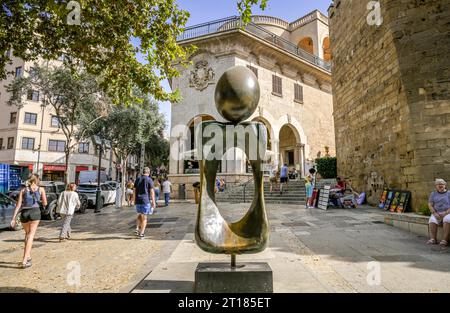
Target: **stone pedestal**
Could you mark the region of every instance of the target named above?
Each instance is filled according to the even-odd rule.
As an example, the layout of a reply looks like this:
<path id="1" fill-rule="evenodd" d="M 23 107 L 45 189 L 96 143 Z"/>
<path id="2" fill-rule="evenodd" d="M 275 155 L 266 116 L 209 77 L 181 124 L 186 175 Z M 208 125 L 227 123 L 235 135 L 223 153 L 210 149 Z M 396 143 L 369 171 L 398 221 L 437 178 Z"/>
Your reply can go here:
<path id="1" fill-rule="evenodd" d="M 273 293 L 273 277 L 271 267 L 266 263 L 238 263 L 237 268 L 231 268 L 230 263 L 199 263 L 195 272 L 195 279 L 194 292 L 199 293 Z"/>

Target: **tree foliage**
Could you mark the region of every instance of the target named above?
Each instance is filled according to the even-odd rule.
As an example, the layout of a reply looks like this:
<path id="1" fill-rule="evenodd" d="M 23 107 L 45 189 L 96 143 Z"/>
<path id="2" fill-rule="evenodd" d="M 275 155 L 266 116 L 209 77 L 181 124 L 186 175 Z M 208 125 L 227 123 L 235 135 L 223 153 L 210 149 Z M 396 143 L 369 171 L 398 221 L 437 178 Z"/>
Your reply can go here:
<path id="1" fill-rule="evenodd" d="M 67 174 L 69 158 L 76 144 L 75 135 L 81 131 L 78 125 L 81 117 L 88 111 L 93 115 L 101 115 L 108 100 L 102 92 L 95 77 L 83 70 L 73 71 L 63 66 L 43 66 L 36 64 L 28 75 L 15 78 L 7 87 L 10 97 L 7 104 L 22 107 L 24 104 L 24 100 L 30 91 L 39 91 L 39 99 L 44 107 L 57 117 L 58 121 L 58 126 L 66 138 L 65 153 L 66 174 L 65 178 L 67 181 Z"/>
<path id="2" fill-rule="evenodd" d="M 323 157 L 325 158 L 320 158 L 316 159 L 317 172 L 320 173 L 323 178 L 327 179 L 332 178 L 336 178 L 337 176 L 337 159 L 334 157 Z"/>
<path id="3" fill-rule="evenodd" d="M 89 123 L 95 116 L 86 115 L 81 122 L 82 128 L 89 129 L 88 135 L 99 135 L 104 138 L 110 140 L 116 155 L 125 160 L 131 154 L 137 151 L 141 144 L 150 141 L 152 137 L 161 134 L 165 126 L 164 116 L 158 111 L 158 107 L 156 102 L 135 89 L 134 96 L 135 102 L 130 105 L 121 104 L 111 107 L 110 111 L 106 117 L 98 120 L 90 125 Z"/>
<path id="4" fill-rule="evenodd" d="M 177 72 L 172 65 L 173 61 L 178 59 L 185 60 L 191 49 L 177 45 L 176 39 L 181 33 L 189 15 L 186 11 L 180 10 L 175 0 L 135 0 L 121 1 L 99 0 L 78 0 L 80 7 L 80 25 L 69 25 L 67 21 L 73 14 L 73 9 L 68 5 L 69 1 L 57 0 L 50 1 L 34 0 L 3 0 L 0 9 L 0 79 L 5 78 L 5 66 L 9 60 L 5 52 L 13 48 L 14 55 L 25 60 L 35 60 L 39 57 L 49 60 L 56 59 L 63 53 L 68 56 L 70 65 L 80 60 L 90 73 L 103 78 L 101 84 L 113 99 L 120 103 L 131 101 L 133 87 L 137 86 L 142 92 L 152 94 L 157 100 L 178 100 L 178 93 L 167 93 L 162 89 L 160 81 L 175 76 Z M 138 62 L 138 55 L 143 55 L 146 60 L 145 64 Z M 132 39 L 137 42 L 136 46 L 132 44 Z"/>
<path id="5" fill-rule="evenodd" d="M 133 90 L 136 86 L 145 94 L 151 94 L 155 99 L 173 101 L 180 100 L 178 91 L 166 93 L 160 85 L 163 80 L 177 76 L 178 72 L 173 66 L 173 62 L 177 60 L 185 61 L 193 51 L 193 47 L 181 47 L 176 43 L 177 36 L 182 33 L 189 16 L 188 12 L 180 9 L 175 0 L 133 0 L 121 1 L 99 0 L 3 0 L 0 7 L 0 79 L 6 79 L 6 65 L 11 61 L 6 52 L 13 50 L 14 55 L 27 61 L 41 59 L 53 60 L 65 54 L 69 65 L 75 65 L 80 61 L 89 73 L 102 78 L 100 84 L 116 104 L 121 103 L 130 104 L 133 100 Z M 250 21 L 251 6 L 257 4 L 264 9 L 268 0 L 239 0 L 237 5 L 245 21 Z M 70 3 L 77 2 L 80 7 L 79 15 Z M 68 22 L 78 16 L 80 23 L 74 25 Z M 139 62 L 138 56 L 144 56 L 145 62 Z"/>
<path id="6" fill-rule="evenodd" d="M 246 23 L 250 22 L 251 18 L 252 11 L 251 9 L 253 5 L 259 5 L 259 7 L 263 10 L 266 8 L 268 0 L 240 0 L 237 2 L 239 13 L 240 11 L 244 23 Z"/>

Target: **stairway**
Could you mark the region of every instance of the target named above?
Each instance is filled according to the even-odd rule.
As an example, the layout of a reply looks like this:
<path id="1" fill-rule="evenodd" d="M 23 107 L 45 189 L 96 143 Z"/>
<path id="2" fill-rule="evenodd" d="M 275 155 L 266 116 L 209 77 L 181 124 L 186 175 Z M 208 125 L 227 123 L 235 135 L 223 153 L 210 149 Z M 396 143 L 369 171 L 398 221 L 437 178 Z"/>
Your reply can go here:
<path id="1" fill-rule="evenodd" d="M 282 195 L 280 195 L 279 191 L 273 191 L 272 195 L 269 191 L 270 187 L 268 182 L 264 182 L 264 197 L 266 203 L 283 204 L 293 204 L 304 205 L 306 201 L 306 193 L 303 180 L 299 181 L 291 180 L 288 184 L 288 191 L 284 190 Z M 216 193 L 216 201 L 219 202 L 242 203 L 246 202 L 247 203 L 251 202 L 253 198 L 254 188 L 254 183 L 252 181 L 245 186 L 245 184 L 225 189 L 225 192 L 220 192 Z M 245 187 L 245 198 L 244 195 L 244 186 Z"/>

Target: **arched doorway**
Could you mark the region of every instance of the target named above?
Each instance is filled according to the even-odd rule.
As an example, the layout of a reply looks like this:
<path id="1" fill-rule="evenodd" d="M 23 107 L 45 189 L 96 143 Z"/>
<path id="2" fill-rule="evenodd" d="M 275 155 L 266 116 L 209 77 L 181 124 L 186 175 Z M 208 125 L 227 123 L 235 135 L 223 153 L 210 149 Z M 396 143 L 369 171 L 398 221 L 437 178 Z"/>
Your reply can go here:
<path id="1" fill-rule="evenodd" d="M 260 117 L 256 117 L 251 121 L 258 122 L 259 122 L 265 125 L 267 130 L 267 150 L 272 150 L 272 140 L 273 136 L 272 131 L 273 131 L 269 121 L 264 118 L 259 116 Z"/>
<path id="2" fill-rule="evenodd" d="M 212 121 L 216 119 L 209 115 L 197 115 L 187 124 L 189 131 L 186 141 L 185 145 L 186 149 L 184 152 L 184 161 L 183 172 L 186 174 L 194 174 L 199 173 L 199 165 L 196 152 L 197 142 L 196 134 L 196 130 L 199 124 L 204 121 Z"/>
<path id="3" fill-rule="evenodd" d="M 279 137 L 279 148 L 280 164 L 287 164 L 289 168 L 295 168 L 299 171 L 301 167 L 300 154 L 300 137 L 298 132 L 293 125 L 289 124 L 285 124 L 280 130 Z"/>
<path id="4" fill-rule="evenodd" d="M 325 37 L 323 41 L 323 47 L 322 45 L 324 56 L 324 60 L 328 62 L 331 61 L 332 56 L 331 52 L 330 43 L 330 39 L 329 37 Z"/>
<path id="5" fill-rule="evenodd" d="M 306 37 L 299 41 L 298 46 L 301 49 L 311 54 L 314 54 L 314 46 L 313 39 L 310 37 Z"/>

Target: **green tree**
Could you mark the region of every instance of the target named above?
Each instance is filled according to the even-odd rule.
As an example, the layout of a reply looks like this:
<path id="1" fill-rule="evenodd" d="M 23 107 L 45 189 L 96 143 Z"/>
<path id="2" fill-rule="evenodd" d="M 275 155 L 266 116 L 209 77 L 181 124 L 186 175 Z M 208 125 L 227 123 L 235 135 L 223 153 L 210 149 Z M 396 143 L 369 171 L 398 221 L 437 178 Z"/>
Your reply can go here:
<path id="1" fill-rule="evenodd" d="M 334 157 L 326 157 L 322 158 L 317 158 L 316 160 L 317 172 L 321 174 L 322 178 L 328 179 L 331 178 L 336 178 L 337 176 L 337 159 Z"/>
<path id="2" fill-rule="evenodd" d="M 115 155 L 120 160 L 122 171 L 126 170 L 128 157 L 137 152 L 141 145 L 149 142 L 152 138 L 161 134 L 165 126 L 164 116 L 158 110 L 158 105 L 154 100 L 135 89 L 133 97 L 136 100 L 130 105 L 119 104 L 111 107 L 111 110 L 105 118 L 96 120 L 93 124 L 91 121 L 95 118 L 95 114 L 90 115 L 86 114 L 81 122 L 81 129 L 89 129 L 85 132 L 86 136 L 98 135 L 111 141 L 112 147 Z M 125 178 L 123 175 L 122 184 L 122 190 L 125 190 Z"/>
<path id="3" fill-rule="evenodd" d="M 108 101 L 102 92 L 95 77 L 83 70 L 73 71 L 63 66 L 58 66 L 54 67 L 35 65 L 29 75 L 15 78 L 10 85 L 7 86 L 7 91 L 11 94 L 7 104 L 22 107 L 24 104 L 24 100 L 28 94 L 38 90 L 41 104 L 57 117 L 59 130 L 61 130 L 67 140 L 64 148 L 66 169 L 65 176 L 65 182 L 68 183 L 68 166 L 70 157 L 74 150 L 77 144 L 76 135 L 83 132 L 79 127 L 80 117 L 88 111 L 97 116 L 104 112 L 104 108 Z"/>
<path id="4" fill-rule="evenodd" d="M 163 164 L 167 166 L 169 162 L 170 146 L 170 142 L 164 138 L 161 133 L 152 136 L 146 144 L 145 147 L 145 159 L 147 160 L 147 164 L 154 168 Z M 134 154 L 139 155 L 141 150 L 139 149 L 134 152 Z"/>
<path id="5" fill-rule="evenodd" d="M 89 73 L 103 78 L 100 83 L 116 104 L 132 102 L 133 88 L 137 87 L 145 94 L 151 94 L 155 99 L 175 101 L 179 99 L 178 91 L 166 93 L 161 86 L 161 81 L 179 75 L 172 63 L 177 60 L 185 60 L 194 49 L 190 47 L 181 47 L 176 43 L 177 36 L 181 34 L 189 16 L 188 12 L 180 9 L 175 0 L 133 0 L 121 1 L 99 0 L 3 0 L 0 7 L 0 79 L 6 79 L 6 65 L 11 61 L 6 52 L 12 50 L 14 55 L 28 61 L 43 58 L 47 60 L 54 60 L 64 54 L 69 65 L 73 66 L 81 61 Z M 250 21 L 251 6 L 259 3 L 264 9 L 267 0 L 238 0 L 238 7 L 245 21 Z M 147 62 L 142 63 L 137 60 L 141 54 Z"/>

